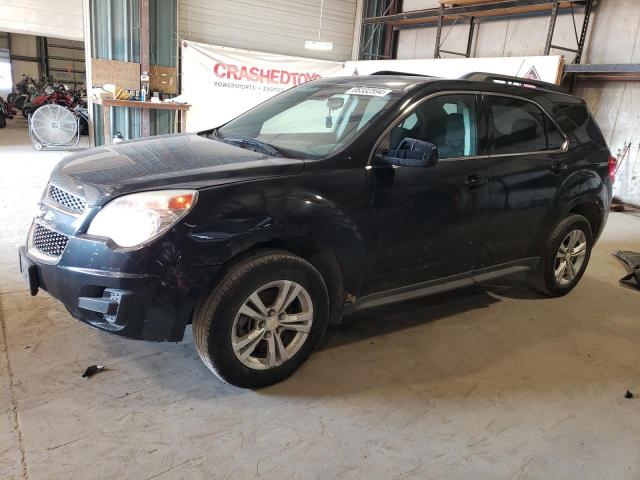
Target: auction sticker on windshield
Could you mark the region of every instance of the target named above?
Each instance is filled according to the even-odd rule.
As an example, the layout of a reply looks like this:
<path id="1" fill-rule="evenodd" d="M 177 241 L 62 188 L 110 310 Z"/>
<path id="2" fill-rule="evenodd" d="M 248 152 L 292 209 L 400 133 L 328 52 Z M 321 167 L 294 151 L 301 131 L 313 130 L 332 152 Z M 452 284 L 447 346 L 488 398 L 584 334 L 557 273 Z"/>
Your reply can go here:
<path id="1" fill-rule="evenodd" d="M 369 87 L 354 87 L 345 92 L 346 94 L 353 95 L 359 95 L 370 96 L 383 97 L 389 94 L 393 90 L 388 89 Z"/>

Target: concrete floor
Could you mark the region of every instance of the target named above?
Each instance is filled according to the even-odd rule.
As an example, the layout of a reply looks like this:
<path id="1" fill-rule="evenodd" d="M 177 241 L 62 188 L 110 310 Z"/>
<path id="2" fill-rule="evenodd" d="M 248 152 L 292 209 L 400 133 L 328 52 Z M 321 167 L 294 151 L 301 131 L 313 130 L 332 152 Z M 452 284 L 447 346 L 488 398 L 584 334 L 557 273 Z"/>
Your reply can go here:
<path id="1" fill-rule="evenodd" d="M 30 298 L 18 274 L 16 247 L 23 242 L 35 203 L 59 154 L 33 152 L 22 144 L 26 133 L 12 125 L 0 133 L 0 225 L 0 318 L 2 325 L 0 369 L 0 478 L 117 478 L 148 479 L 275 478 L 360 479 L 364 478 L 545 479 L 619 479 L 640 477 L 640 399 L 624 400 L 627 388 L 640 395 L 640 292 L 619 286 L 624 269 L 610 254 L 617 249 L 640 250 L 640 217 L 613 213 L 585 276 L 574 292 L 563 299 L 544 299 L 521 287 L 468 290 L 359 315 L 348 319 L 289 381 L 254 393 L 224 385 L 208 372 L 195 353 L 190 331 L 182 344 L 149 344 L 103 334 L 73 320 L 59 304 L 44 294 Z M 108 370 L 88 380 L 80 377 L 86 366 L 103 363 Z"/>

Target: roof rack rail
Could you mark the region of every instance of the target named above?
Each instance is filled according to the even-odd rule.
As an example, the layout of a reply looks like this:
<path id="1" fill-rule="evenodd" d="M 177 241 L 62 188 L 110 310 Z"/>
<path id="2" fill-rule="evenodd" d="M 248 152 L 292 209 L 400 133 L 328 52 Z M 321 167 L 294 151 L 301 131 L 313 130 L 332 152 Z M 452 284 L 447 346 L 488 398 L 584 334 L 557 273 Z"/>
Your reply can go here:
<path id="1" fill-rule="evenodd" d="M 371 75 L 390 75 L 407 76 L 428 77 L 432 77 L 432 76 L 424 74 L 397 71 L 385 70 L 381 70 L 383 71 L 379 71 L 371 73 Z"/>
<path id="2" fill-rule="evenodd" d="M 480 72 L 471 72 L 459 78 L 464 80 L 488 82 L 489 81 L 494 82 L 496 81 L 508 84 L 516 84 L 520 86 L 533 86 L 542 89 L 559 93 L 566 93 L 561 87 L 555 84 L 538 80 L 492 73 Z"/>

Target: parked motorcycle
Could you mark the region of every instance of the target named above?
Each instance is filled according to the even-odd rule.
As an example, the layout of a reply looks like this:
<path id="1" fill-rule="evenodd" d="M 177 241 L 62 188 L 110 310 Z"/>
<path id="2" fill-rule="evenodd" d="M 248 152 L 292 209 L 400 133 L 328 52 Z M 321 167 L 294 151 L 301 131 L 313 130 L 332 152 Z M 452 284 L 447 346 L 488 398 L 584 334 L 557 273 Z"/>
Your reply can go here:
<path id="1" fill-rule="evenodd" d="M 27 118 L 34 115 L 38 109 L 46 105 L 58 105 L 71 111 L 78 119 L 80 135 L 88 135 L 88 129 L 87 93 L 85 89 L 78 89 L 70 90 L 64 84 L 52 81 L 46 78 L 36 81 L 25 75 L 22 80 L 16 85 L 15 92 L 11 94 L 11 99 L 14 105 L 19 106 L 23 116 Z M 12 106 L 7 106 L 6 111 L 12 116 L 15 112 Z M 53 112 L 59 112 L 59 110 L 55 110 L 48 109 Z M 40 142 L 41 148 L 44 143 Z M 32 127 L 30 122 L 30 133 Z"/>
<path id="2" fill-rule="evenodd" d="M 7 97 L 8 103 L 18 110 L 22 110 L 24 105 L 38 89 L 38 82 L 31 77 L 23 75 L 22 80 L 16 84 L 15 92 L 10 93 Z"/>
<path id="3" fill-rule="evenodd" d="M 2 97 L 0 97 L 0 103 L 3 103 L 6 118 L 8 119 L 12 119 L 17 113 L 15 109 L 12 104 L 7 101 L 3 101 Z"/>
<path id="4" fill-rule="evenodd" d="M 70 92 L 65 89 L 64 85 L 46 85 L 44 92 L 34 97 L 28 102 L 24 104 L 22 111 L 23 116 L 26 117 L 33 114 L 40 106 L 47 104 L 57 104 L 72 109 L 77 105 L 76 97 Z"/>
<path id="5" fill-rule="evenodd" d="M 89 120 L 88 109 L 85 103 L 85 106 L 80 105 L 76 106 L 73 110 L 80 120 L 79 122 L 80 132 L 80 136 L 85 136 L 89 134 Z"/>
<path id="6" fill-rule="evenodd" d="M 0 129 L 5 128 L 6 126 L 6 120 L 8 117 L 8 115 L 6 107 L 6 103 L 2 97 L 0 97 Z"/>

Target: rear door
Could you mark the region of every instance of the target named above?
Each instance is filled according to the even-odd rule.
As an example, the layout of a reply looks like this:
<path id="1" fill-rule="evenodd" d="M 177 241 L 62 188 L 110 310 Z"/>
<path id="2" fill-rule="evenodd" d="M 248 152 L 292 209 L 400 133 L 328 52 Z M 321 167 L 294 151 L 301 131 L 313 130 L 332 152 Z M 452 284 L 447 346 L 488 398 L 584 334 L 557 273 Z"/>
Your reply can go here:
<path id="1" fill-rule="evenodd" d="M 519 97 L 487 93 L 483 98 L 487 121 L 488 143 L 488 152 L 491 159 L 492 178 L 490 208 L 487 221 L 489 238 L 482 256 L 482 265 L 495 265 L 519 259 L 538 256 L 543 224 L 558 190 L 567 173 L 567 162 L 569 154 L 565 152 L 567 139 L 552 119 L 537 104 Z"/>

